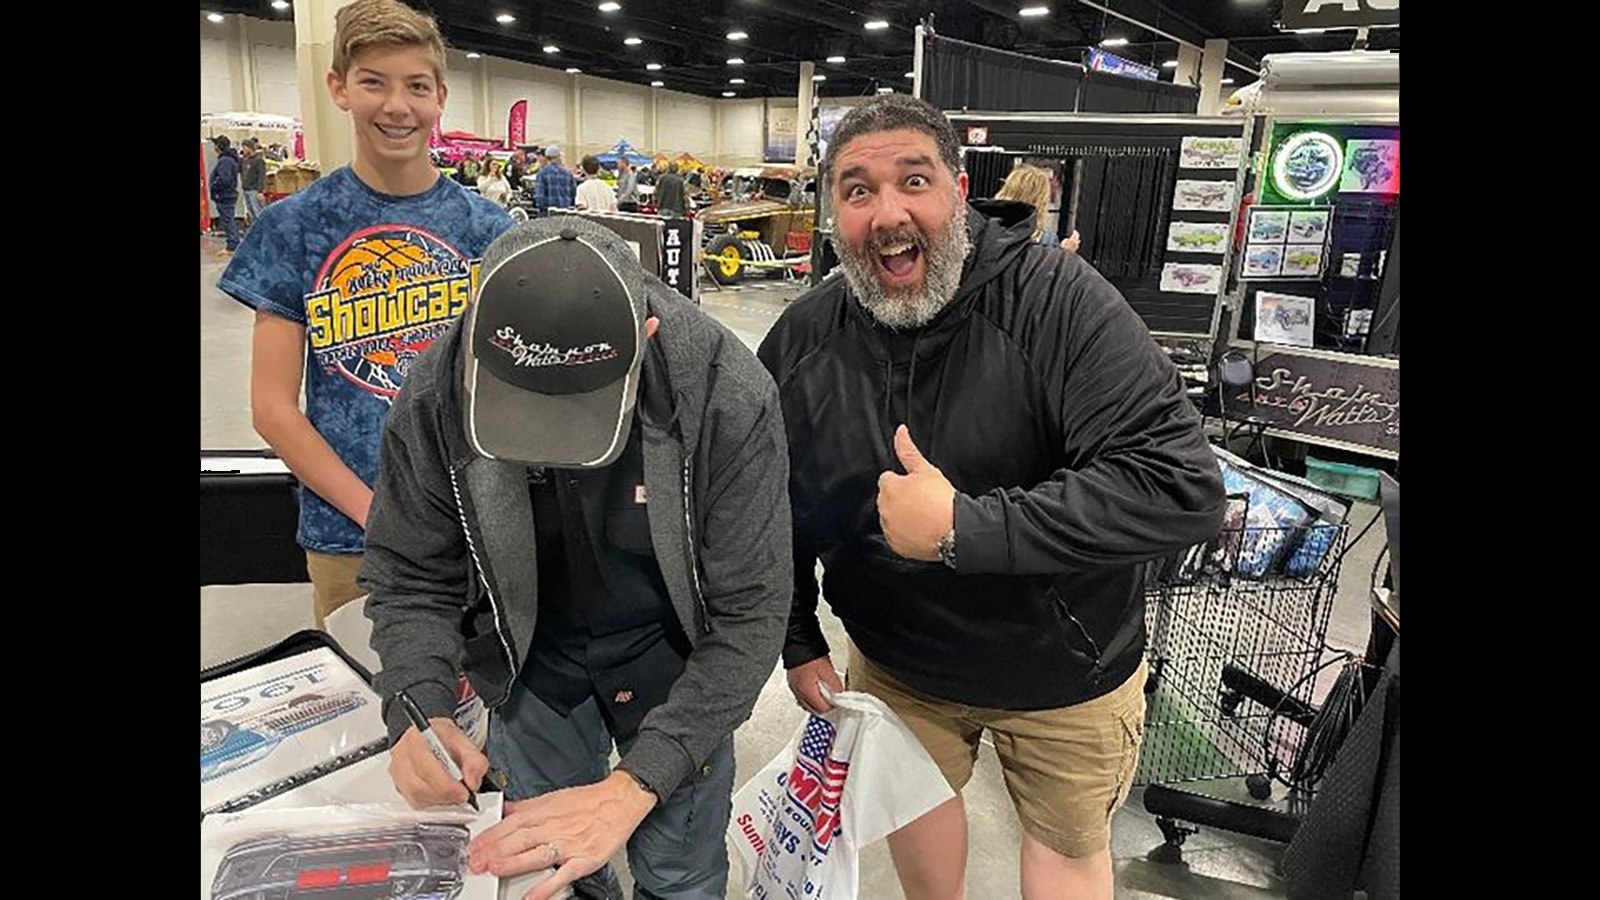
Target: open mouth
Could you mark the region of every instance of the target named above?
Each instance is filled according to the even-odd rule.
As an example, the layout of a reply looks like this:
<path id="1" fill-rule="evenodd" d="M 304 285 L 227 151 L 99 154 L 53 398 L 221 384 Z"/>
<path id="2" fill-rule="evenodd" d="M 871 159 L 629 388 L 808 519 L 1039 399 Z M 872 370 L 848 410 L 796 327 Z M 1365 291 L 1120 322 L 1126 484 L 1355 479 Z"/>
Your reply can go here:
<path id="1" fill-rule="evenodd" d="M 914 271 L 921 252 L 917 244 L 910 241 L 903 241 L 878 248 L 878 262 L 893 278 L 903 278 L 908 276 Z"/>
<path id="2" fill-rule="evenodd" d="M 388 138 L 396 140 L 403 140 L 412 136 L 418 129 L 414 126 L 405 127 L 397 126 L 388 126 L 381 124 L 376 124 L 376 128 Z"/>

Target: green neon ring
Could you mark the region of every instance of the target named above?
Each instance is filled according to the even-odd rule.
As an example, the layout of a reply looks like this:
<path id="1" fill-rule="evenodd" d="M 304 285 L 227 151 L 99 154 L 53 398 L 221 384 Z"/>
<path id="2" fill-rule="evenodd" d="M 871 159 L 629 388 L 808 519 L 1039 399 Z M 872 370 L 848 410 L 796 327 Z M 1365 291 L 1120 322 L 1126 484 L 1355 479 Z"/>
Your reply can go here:
<path id="1" fill-rule="evenodd" d="M 1327 193 L 1337 185 L 1342 175 L 1344 162 L 1342 146 L 1334 137 L 1322 132 L 1296 132 L 1283 142 L 1274 154 L 1272 168 L 1274 185 L 1280 195 L 1295 200 L 1305 201 L 1315 199 Z M 1326 175 L 1309 190 L 1300 189 L 1288 180 L 1285 169 L 1287 160 L 1291 154 L 1302 146 L 1310 143 L 1322 143 L 1328 148 L 1333 159 L 1333 164 Z"/>

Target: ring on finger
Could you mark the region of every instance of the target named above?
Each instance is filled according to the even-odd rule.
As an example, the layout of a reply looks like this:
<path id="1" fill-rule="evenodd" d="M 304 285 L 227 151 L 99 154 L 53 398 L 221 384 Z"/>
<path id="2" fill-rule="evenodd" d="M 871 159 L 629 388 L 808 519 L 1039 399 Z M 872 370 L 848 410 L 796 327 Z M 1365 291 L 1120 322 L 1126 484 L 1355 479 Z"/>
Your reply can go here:
<path id="1" fill-rule="evenodd" d="M 547 846 L 550 860 L 548 866 L 552 868 L 561 865 L 562 860 L 560 851 L 558 845 L 554 842 L 549 842 Z"/>

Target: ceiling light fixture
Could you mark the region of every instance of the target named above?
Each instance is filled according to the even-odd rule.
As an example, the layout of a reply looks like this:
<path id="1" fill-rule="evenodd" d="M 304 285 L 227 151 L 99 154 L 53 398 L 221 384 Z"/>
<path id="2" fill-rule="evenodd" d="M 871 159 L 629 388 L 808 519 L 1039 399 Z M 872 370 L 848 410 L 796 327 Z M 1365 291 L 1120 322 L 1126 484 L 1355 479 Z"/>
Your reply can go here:
<path id="1" fill-rule="evenodd" d="M 598 5 L 599 12 L 615 12 L 621 9 L 621 5 L 619 3 L 608 0 L 608 2 L 603 2 Z"/>
<path id="2" fill-rule="evenodd" d="M 1224 85 L 1230 85 L 1235 83 L 1235 79 L 1231 77 L 1224 78 L 1219 82 Z"/>
<path id="3" fill-rule="evenodd" d="M 1106 38 L 1100 42 L 1100 46 L 1107 47 L 1114 47 L 1125 46 L 1129 43 L 1129 39 L 1125 37 L 1119 37 L 1115 38 Z"/>
<path id="4" fill-rule="evenodd" d="M 905 78 L 911 79 L 915 77 L 915 72 L 907 72 L 903 74 Z"/>
<path id="5" fill-rule="evenodd" d="M 745 62 L 741 57 L 732 57 L 727 60 L 727 64 L 731 66 L 736 66 L 743 65 Z"/>
<path id="6" fill-rule="evenodd" d="M 476 59 L 481 58 L 481 54 L 476 52 L 466 52 L 466 59 Z"/>
<path id="7" fill-rule="evenodd" d="M 273 0 L 272 4 L 271 4 L 274 9 L 281 11 L 288 9 L 292 5 L 286 0 Z"/>
<path id="8" fill-rule="evenodd" d="M 570 67 L 564 70 L 568 74 L 578 74 L 582 71 L 578 68 L 574 67 Z"/>
<path id="9" fill-rule="evenodd" d="M 832 64 L 841 64 L 846 62 L 846 58 L 841 55 L 834 55 L 826 58 L 826 62 Z"/>
<path id="10" fill-rule="evenodd" d="M 664 82 L 659 80 L 649 82 L 652 87 L 664 87 Z"/>
<path id="11" fill-rule="evenodd" d="M 894 92 L 893 88 L 887 87 L 877 87 L 877 93 L 882 94 L 886 94 Z"/>
<path id="12" fill-rule="evenodd" d="M 503 13 L 496 16 L 496 21 L 501 24 L 505 25 L 515 22 L 515 17 L 512 15 L 507 13 Z"/>
<path id="13" fill-rule="evenodd" d="M 653 71 L 657 71 L 663 68 L 662 64 L 657 62 L 653 62 L 646 65 L 647 70 Z"/>
<path id="14" fill-rule="evenodd" d="M 736 85 L 742 85 L 746 83 L 746 80 L 742 78 L 733 78 L 729 80 L 729 84 Z"/>
<path id="15" fill-rule="evenodd" d="M 1162 68 L 1175 68 L 1178 64 L 1178 60 L 1167 60 L 1162 63 Z"/>
<path id="16" fill-rule="evenodd" d="M 722 96 L 726 98 L 730 98 L 736 96 L 736 92 L 732 91 L 723 91 Z"/>
<path id="17" fill-rule="evenodd" d="M 217 23 L 222 23 L 224 20 L 224 16 L 218 13 L 211 13 L 207 15 L 208 22 Z"/>
<path id="18" fill-rule="evenodd" d="M 747 33 L 741 30 L 729 31 L 726 36 L 728 40 L 736 41 L 745 39 L 748 37 Z"/>
<path id="19" fill-rule="evenodd" d="M 889 23 L 885 20 L 872 20 L 864 23 L 865 30 L 882 30 L 889 28 Z"/>
<path id="20" fill-rule="evenodd" d="M 1042 6 L 1031 6 L 1019 9 L 1019 15 L 1023 17 L 1035 17 L 1047 15 L 1050 11 L 1048 7 Z"/>
<path id="21" fill-rule="evenodd" d="M 821 82 L 826 80 L 826 75 L 820 74 L 816 74 L 812 76 L 812 82 Z"/>
<path id="22" fill-rule="evenodd" d="M 636 46 L 642 44 L 642 39 L 635 36 L 631 36 L 624 39 L 624 44 L 630 46 Z"/>
<path id="23" fill-rule="evenodd" d="M 544 45 L 542 49 L 546 54 L 554 54 L 559 52 L 559 47 L 555 45 L 552 44 L 548 45 Z"/>

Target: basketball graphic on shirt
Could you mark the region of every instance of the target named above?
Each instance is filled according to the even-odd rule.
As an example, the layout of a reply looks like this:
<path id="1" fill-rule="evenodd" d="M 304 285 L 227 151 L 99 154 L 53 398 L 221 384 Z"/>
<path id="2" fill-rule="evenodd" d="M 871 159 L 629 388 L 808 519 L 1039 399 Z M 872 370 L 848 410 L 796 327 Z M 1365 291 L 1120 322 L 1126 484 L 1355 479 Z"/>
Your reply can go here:
<path id="1" fill-rule="evenodd" d="M 307 335 L 315 361 L 328 373 L 339 375 L 386 403 L 396 396 L 413 361 L 463 312 L 475 285 L 477 263 L 434 234 L 414 226 L 382 225 L 363 229 L 349 237 L 327 256 L 316 278 L 314 291 L 307 297 Z"/>

